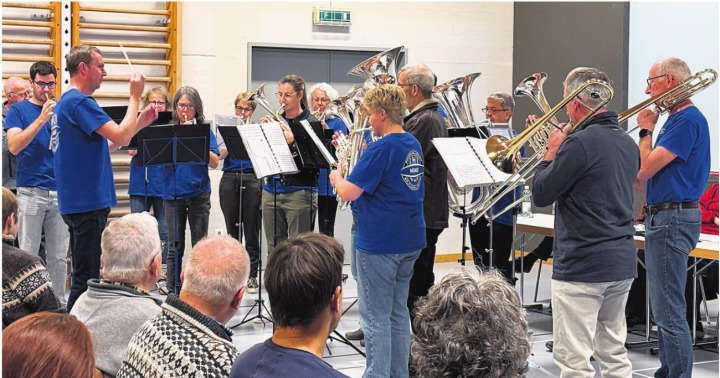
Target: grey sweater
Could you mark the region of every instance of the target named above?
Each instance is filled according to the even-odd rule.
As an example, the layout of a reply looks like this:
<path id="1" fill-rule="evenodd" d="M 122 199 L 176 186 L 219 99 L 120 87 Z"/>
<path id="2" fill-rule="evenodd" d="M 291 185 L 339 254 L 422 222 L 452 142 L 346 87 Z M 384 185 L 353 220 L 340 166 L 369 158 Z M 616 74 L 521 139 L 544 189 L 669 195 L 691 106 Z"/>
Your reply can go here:
<path id="1" fill-rule="evenodd" d="M 120 368 L 128 345 L 134 333 L 138 331 L 145 322 L 160 312 L 162 301 L 133 288 L 104 282 L 97 279 L 89 279 L 88 284 L 88 290 L 78 298 L 70 313 L 75 316 L 87 326 L 94 335 L 96 342 L 95 359 L 97 368 L 102 372 L 104 377 L 114 377 Z"/>

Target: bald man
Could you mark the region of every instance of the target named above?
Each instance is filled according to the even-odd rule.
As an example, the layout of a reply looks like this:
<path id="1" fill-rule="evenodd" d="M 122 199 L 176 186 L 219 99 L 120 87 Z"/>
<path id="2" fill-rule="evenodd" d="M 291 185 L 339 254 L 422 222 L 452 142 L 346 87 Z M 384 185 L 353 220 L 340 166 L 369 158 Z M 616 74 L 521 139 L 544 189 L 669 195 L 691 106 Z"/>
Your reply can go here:
<path id="1" fill-rule="evenodd" d="M 233 332 L 225 326 L 238 310 L 248 280 L 250 263 L 248 255 L 243 246 L 234 238 L 226 235 L 204 238 L 194 246 L 185 270 L 181 274 L 183 285 L 179 295 L 170 294 L 162 307 L 162 312 L 147 322 L 133 337 L 128 347 L 122 366 L 116 377 L 139 377 L 188 376 L 189 372 L 208 377 L 229 376 L 233 362 L 238 355 L 231 338 Z M 150 365 L 145 361 L 154 361 Z"/>
<path id="2" fill-rule="evenodd" d="M 19 77 L 14 76 L 7 79 L 4 84 L 4 92 L 7 100 L 3 103 L 2 110 L 2 123 L 3 127 L 2 136 L 2 186 L 7 188 L 15 193 L 16 189 L 16 177 L 17 171 L 16 166 L 17 164 L 15 155 L 10 153 L 7 144 L 6 134 L 4 127 L 6 117 L 9 107 L 13 104 L 24 100 L 28 98 L 30 91 L 30 86 L 28 81 Z"/>

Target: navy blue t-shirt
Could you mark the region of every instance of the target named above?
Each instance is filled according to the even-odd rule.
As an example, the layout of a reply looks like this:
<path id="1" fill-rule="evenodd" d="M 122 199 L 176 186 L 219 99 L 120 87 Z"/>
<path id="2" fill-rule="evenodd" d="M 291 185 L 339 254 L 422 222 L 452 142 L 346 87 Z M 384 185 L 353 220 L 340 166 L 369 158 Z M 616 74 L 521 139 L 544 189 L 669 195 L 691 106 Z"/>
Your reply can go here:
<path id="1" fill-rule="evenodd" d="M 240 355 L 234 363 L 229 378 L 263 378 L 288 377 L 341 378 L 347 376 L 335 370 L 327 363 L 310 352 L 283 347 L 274 343 L 270 338 L 263 343 L 255 345 Z"/>
<path id="2" fill-rule="evenodd" d="M 397 254 L 410 253 L 426 247 L 425 224 L 423 213 L 424 183 L 424 164 L 421 146 L 415 137 L 406 132 L 389 134 L 371 144 L 364 153 L 347 180 L 363 189 L 363 193 L 355 202 L 353 210 L 357 212 L 357 222 L 356 247 L 367 252 L 379 254 Z"/>
<path id="3" fill-rule="evenodd" d="M 115 206 L 116 199 L 112 168 L 107 139 L 94 131 L 99 127 L 112 120 L 101 108 L 93 97 L 82 93 L 74 88 L 64 93 L 54 108 L 54 114 L 51 119 L 51 147 L 55 154 L 55 171 L 60 213 L 65 214 L 87 212 Z"/>
<path id="4" fill-rule="evenodd" d="M 29 144 L 17 156 L 17 163 L 18 169 L 16 180 L 16 187 L 35 187 L 52 191 L 56 190 L 56 184 L 53 153 L 49 148 L 51 128 L 49 122 L 45 122 Z M 4 125 L 5 131 L 15 127 L 23 131 L 34 122 L 40 115 L 42 111 L 42 106 L 37 105 L 28 100 L 10 105 Z"/>
<path id="5" fill-rule="evenodd" d="M 173 172 L 173 167 L 169 165 L 164 167 L 163 183 L 163 191 L 162 196 L 164 200 L 173 200 L 176 193 L 178 199 L 187 199 L 192 198 L 202 193 L 211 191 L 210 180 L 208 173 L 208 166 L 199 164 L 178 164 L 176 167 L 176 172 Z M 210 132 L 210 151 L 218 155 L 220 154 L 216 138 L 214 133 Z"/>
<path id="6" fill-rule="evenodd" d="M 710 141 L 708 124 L 706 119 L 696 106 L 691 106 L 669 117 L 658 134 L 655 147 L 662 146 L 678 156 L 661 169 L 652 177 L 648 180 L 646 190 L 646 202 L 651 205 L 663 202 L 698 202 L 708 180 L 711 160 Z"/>
<path id="7" fill-rule="evenodd" d="M 323 196 L 334 196 L 333 191 L 328 178 L 329 174 L 327 169 L 320 169 L 320 173 L 318 181 L 318 195 Z M 341 119 L 337 118 L 326 120 L 326 125 L 327 123 L 329 129 L 331 129 L 335 132 L 342 131 L 344 135 L 347 135 L 347 128 L 345 124 Z"/>

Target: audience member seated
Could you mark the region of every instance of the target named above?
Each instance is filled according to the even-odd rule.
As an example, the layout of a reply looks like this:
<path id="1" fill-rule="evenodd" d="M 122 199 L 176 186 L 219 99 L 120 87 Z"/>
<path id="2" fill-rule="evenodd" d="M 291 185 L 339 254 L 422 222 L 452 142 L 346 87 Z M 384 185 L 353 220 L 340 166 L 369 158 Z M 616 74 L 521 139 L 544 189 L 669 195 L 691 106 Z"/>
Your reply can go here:
<path id="1" fill-rule="evenodd" d="M 162 307 L 162 311 L 143 325 L 130 341 L 122 366 L 116 376 L 120 377 L 225 377 L 229 375 L 234 361 L 238 354 L 231 338 L 233 332 L 224 326 L 238 311 L 249 275 L 249 257 L 243 246 L 229 235 L 204 238 L 195 245 L 181 277 L 183 284 L 179 296 L 170 294 Z"/>
<path id="2" fill-rule="evenodd" d="M 71 315 L 46 312 L 39 312 L 25 317 L 17 321 L 2 331 L 2 376 L 6 378 L 88 378 L 102 376 L 95 369 L 93 353 L 94 347 L 92 334 L 83 324 Z"/>
<path id="3" fill-rule="evenodd" d="M 42 311 L 48 311 L 66 313 L 66 309 L 55 296 L 50 278 L 42 259 L 19 249 L 14 246 L 19 227 L 17 214 L 18 204 L 15 196 L 9 189 L 2 187 L 2 196 L 3 241 L 2 248 L 2 325 L 3 329 L 17 320 L 29 314 Z"/>
<path id="4" fill-rule="evenodd" d="M 152 297 L 148 293 L 158 280 L 161 274 L 161 246 L 156 219 L 147 212 L 130 214 L 112 222 L 103 230 L 101 246 L 102 279 L 89 279 L 88 290 L 81 294 L 70 312 L 91 330 L 94 335 L 97 346 L 95 357 L 95 364 L 105 377 L 114 377 L 120 369 L 126 349 L 134 333 L 148 320 L 160 312 L 162 301 Z"/>
<path id="5" fill-rule="evenodd" d="M 483 273 L 472 267 L 464 267 L 460 271 L 449 274 L 432 287 L 427 298 L 418 304 L 418 310 L 414 323 L 417 338 L 411 348 L 411 366 L 419 377 L 496 377 L 523 376 L 528 369 L 527 359 L 531 351 L 530 334 L 524 310 L 518 294 L 497 271 Z"/>
<path id="6" fill-rule="evenodd" d="M 269 257 L 265 273 L 265 283 L 275 324 L 275 330 L 272 338 L 254 346 L 242 354 L 235 362 L 230 376 L 233 378 L 252 377 L 256 378 L 289 376 L 302 377 L 345 377 L 321 359 L 328 335 L 336 328 L 342 314 L 342 267 L 344 260 L 344 250 L 340 243 L 331 237 L 320 234 L 307 233 L 280 243 Z"/>

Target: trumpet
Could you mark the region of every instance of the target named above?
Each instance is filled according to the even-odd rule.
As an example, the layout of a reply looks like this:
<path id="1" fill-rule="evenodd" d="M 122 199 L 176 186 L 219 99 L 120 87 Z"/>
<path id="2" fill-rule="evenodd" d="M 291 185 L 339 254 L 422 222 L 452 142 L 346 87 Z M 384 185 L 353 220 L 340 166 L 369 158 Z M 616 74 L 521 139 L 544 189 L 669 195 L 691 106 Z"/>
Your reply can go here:
<path id="1" fill-rule="evenodd" d="M 716 81 L 718 75 L 716 71 L 712 69 L 705 69 L 697 73 L 674 87 L 670 88 L 663 92 L 632 107 L 618 115 L 618 122 L 622 123 L 638 113 L 645 108 L 654 104 L 658 110 L 660 115 L 662 115 L 675 105 L 687 99 L 705 89 L 711 85 Z M 640 127 L 637 126 L 632 129 L 627 131 L 628 134 Z"/>
<path id="2" fill-rule="evenodd" d="M 531 137 L 541 131 L 543 126 L 554 118 L 556 114 L 560 111 L 571 101 L 582 92 L 586 90 L 590 90 L 590 96 L 599 100 L 598 104 L 591 108 L 585 105 L 590 111 L 572 127 L 571 133 L 584 123 L 611 100 L 614 94 L 612 87 L 604 81 L 593 79 L 585 82 L 549 111 L 539 118 L 522 133 L 509 141 L 504 149 L 498 151 L 493 157 L 494 164 L 499 167 L 507 167 L 511 165 L 520 149 Z M 472 222 L 474 223 L 491 209 L 500 199 L 520 185 L 534 176 L 535 170 L 542 161 L 540 157 L 544 154 L 547 143 L 547 138 L 532 157 L 528 158 L 522 165 L 516 168 L 513 166 L 513 173 L 505 181 L 498 185 L 489 197 L 476 212 L 473 217 Z M 498 216 L 511 209 L 531 195 L 529 191 L 521 198 L 494 215 Z M 490 141 L 487 148 L 490 149 Z M 598 88 L 593 90 L 592 86 Z M 498 137 L 494 135 L 491 139 Z"/>

